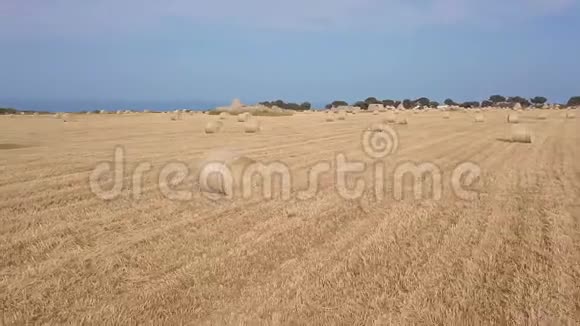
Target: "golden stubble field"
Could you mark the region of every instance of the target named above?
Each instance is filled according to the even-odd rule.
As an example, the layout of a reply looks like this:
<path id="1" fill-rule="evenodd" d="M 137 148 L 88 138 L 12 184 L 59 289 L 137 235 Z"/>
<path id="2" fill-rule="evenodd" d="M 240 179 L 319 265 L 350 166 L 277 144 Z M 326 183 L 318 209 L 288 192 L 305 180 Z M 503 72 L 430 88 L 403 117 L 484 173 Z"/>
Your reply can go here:
<path id="1" fill-rule="evenodd" d="M 227 117 L 221 133 L 206 135 L 203 131 L 206 122 L 218 117 L 199 114 L 185 115 L 176 122 L 161 114 L 97 115 L 73 115 L 68 123 L 48 116 L 0 116 L 0 322 L 6 324 L 172 324 L 323 325 L 485 324 L 574 325 L 580 323 L 580 177 L 578 119 L 563 119 L 561 111 L 549 111 L 547 120 L 538 119 L 539 112 L 523 111 L 519 118 L 534 134 L 533 144 L 508 143 L 510 126 L 506 122 L 506 112 L 483 112 L 485 123 L 474 123 L 474 113 L 453 112 L 448 120 L 440 112 L 406 113 L 409 125 L 394 125 L 400 141 L 397 152 L 381 160 L 389 170 L 403 162 L 432 162 L 443 171 L 443 198 L 414 200 L 410 190 L 402 200 L 394 200 L 388 172 L 383 201 L 368 195 L 352 201 L 337 195 L 333 173 L 321 176 L 317 195 L 306 200 L 258 199 L 213 201 L 198 195 L 187 201 L 168 200 L 158 188 L 159 170 L 167 163 L 183 162 L 194 167 L 210 150 L 231 149 L 262 162 L 282 161 L 292 172 L 293 194 L 308 185 L 307 170 L 318 162 L 333 162 L 338 152 L 352 160 L 373 163 L 361 147 L 361 133 L 369 124 L 380 119 L 384 113 L 350 115 L 343 121 L 326 122 L 324 113 L 299 114 L 289 117 L 261 117 L 262 131 L 248 135 L 234 117 Z M 122 146 L 125 154 L 124 189 L 119 197 L 105 202 L 89 191 L 89 175 L 99 162 L 111 160 L 116 146 Z M 454 166 L 469 161 L 481 167 L 481 176 L 473 187 L 477 198 L 468 202 L 457 198 L 446 182 Z M 138 200 L 131 195 L 131 172 L 141 162 L 150 162 L 152 169 L 143 176 L 143 192 Z M 371 183 L 372 170 L 358 175 Z M 189 179 L 179 187 L 194 188 Z"/>

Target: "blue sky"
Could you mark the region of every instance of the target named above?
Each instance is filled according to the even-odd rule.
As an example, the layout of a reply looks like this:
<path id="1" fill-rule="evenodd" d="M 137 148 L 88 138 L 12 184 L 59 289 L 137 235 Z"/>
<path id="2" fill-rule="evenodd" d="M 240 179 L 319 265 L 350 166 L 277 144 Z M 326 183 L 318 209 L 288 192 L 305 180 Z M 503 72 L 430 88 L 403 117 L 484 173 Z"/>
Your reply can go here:
<path id="1" fill-rule="evenodd" d="M 487 1 L 461 0 L 342 0 L 248 1 L 218 0 L 210 1 L 184 0 L 109 0 L 91 1 L 65 0 L 0 0 L 0 106 L 55 109 L 62 107 L 81 109 L 111 106 L 137 107 L 208 106 L 224 104 L 236 96 L 248 103 L 264 100 L 309 101 L 319 106 L 336 99 L 351 101 L 373 96 L 383 99 L 417 98 L 423 96 L 441 101 L 449 96 L 458 101 L 484 99 L 493 94 L 530 96 L 543 95 L 556 102 L 565 102 L 571 96 L 580 94 L 580 0 L 493 0 Z"/>

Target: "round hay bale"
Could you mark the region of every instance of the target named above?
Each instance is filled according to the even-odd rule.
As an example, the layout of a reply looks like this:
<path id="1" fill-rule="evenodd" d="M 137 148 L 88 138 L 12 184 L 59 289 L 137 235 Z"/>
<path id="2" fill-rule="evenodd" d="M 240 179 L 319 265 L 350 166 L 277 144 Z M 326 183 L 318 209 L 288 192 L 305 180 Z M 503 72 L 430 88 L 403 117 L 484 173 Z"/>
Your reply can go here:
<path id="1" fill-rule="evenodd" d="M 246 120 L 244 127 L 245 134 L 246 133 L 257 133 L 259 130 L 260 132 L 260 124 L 259 120 L 255 119 L 251 119 L 247 121 Z"/>
<path id="2" fill-rule="evenodd" d="M 576 112 L 572 112 L 570 111 L 566 113 L 566 118 L 569 119 L 575 119 L 576 116 L 575 113 Z"/>
<path id="3" fill-rule="evenodd" d="M 397 119 L 396 124 L 403 125 L 407 125 L 408 123 L 407 118 L 403 116 L 399 116 Z"/>
<path id="4" fill-rule="evenodd" d="M 344 111 L 342 112 L 340 112 L 338 116 L 338 120 L 346 120 L 346 115 L 348 114 Z"/>
<path id="5" fill-rule="evenodd" d="M 396 116 L 394 112 L 390 111 L 387 114 L 385 119 L 384 120 L 385 123 L 395 123 L 396 121 Z"/>
<path id="6" fill-rule="evenodd" d="M 474 119 L 475 122 L 477 123 L 481 123 L 485 122 L 485 119 L 483 115 L 481 114 L 477 114 Z"/>
<path id="7" fill-rule="evenodd" d="M 173 122 L 174 121 L 182 120 L 182 113 L 181 111 L 177 111 L 171 115 L 170 118 Z"/>
<path id="8" fill-rule="evenodd" d="M 447 112 L 443 112 L 443 119 L 450 119 L 450 113 L 446 111 Z"/>
<path id="9" fill-rule="evenodd" d="M 332 115 L 328 115 L 325 119 L 326 122 L 332 122 L 334 121 L 334 117 Z"/>
<path id="10" fill-rule="evenodd" d="M 538 115 L 537 119 L 542 120 L 546 120 L 548 117 L 548 112 L 544 112 L 546 111 L 542 112 Z"/>
<path id="11" fill-rule="evenodd" d="M 237 194 L 241 194 L 243 183 L 244 174 L 248 167 L 257 162 L 247 157 L 239 155 L 229 151 L 214 151 L 208 155 L 201 162 L 198 169 L 198 180 L 201 192 L 204 192 L 232 197 Z"/>
<path id="12" fill-rule="evenodd" d="M 378 103 L 372 103 L 374 104 L 369 104 L 368 109 L 369 111 L 373 111 L 373 113 L 376 109 L 376 111 L 380 111 L 384 109 L 384 106 L 382 104 Z"/>
<path id="13" fill-rule="evenodd" d="M 237 119 L 238 122 L 244 122 L 248 121 L 249 117 L 249 113 L 245 112 L 247 113 L 244 113 L 238 114 Z"/>
<path id="14" fill-rule="evenodd" d="M 219 119 L 224 120 L 227 118 L 228 114 L 229 113 L 223 112 L 222 111 L 219 115 Z"/>
<path id="15" fill-rule="evenodd" d="M 208 134 L 212 134 L 220 132 L 223 126 L 223 123 L 220 121 L 210 121 L 206 124 L 205 129 L 205 133 Z"/>
<path id="16" fill-rule="evenodd" d="M 510 123 L 515 124 L 519 123 L 519 116 L 515 113 L 509 113 L 507 116 L 507 123 Z"/>
<path id="17" fill-rule="evenodd" d="M 512 142 L 523 143 L 532 143 L 532 136 L 530 131 L 525 126 L 520 125 L 512 127 L 511 136 L 511 140 Z"/>
<path id="18" fill-rule="evenodd" d="M 373 112 L 373 115 L 377 115 L 380 113 L 378 112 L 380 111 L 376 110 L 371 111 Z"/>

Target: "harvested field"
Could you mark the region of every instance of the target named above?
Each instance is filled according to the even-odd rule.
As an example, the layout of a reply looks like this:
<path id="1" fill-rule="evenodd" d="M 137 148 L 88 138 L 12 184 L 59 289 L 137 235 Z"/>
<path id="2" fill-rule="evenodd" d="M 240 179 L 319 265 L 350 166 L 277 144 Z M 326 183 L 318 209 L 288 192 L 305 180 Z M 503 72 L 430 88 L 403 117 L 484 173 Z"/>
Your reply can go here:
<path id="1" fill-rule="evenodd" d="M 249 135 L 235 118 L 223 119 L 223 131 L 206 135 L 205 124 L 218 118 L 207 115 L 185 115 L 176 122 L 161 114 L 101 115 L 74 115 L 74 124 L 47 116 L 0 116 L 0 143 L 26 146 L 4 145 L 0 153 L 0 317 L 4 324 L 192 324 L 401 325 L 412 324 L 470 325 L 485 324 L 573 325 L 580 323 L 580 172 L 578 120 L 555 117 L 538 121 L 536 112 L 520 112 L 520 124 L 527 126 L 535 137 L 531 145 L 499 140 L 509 132 L 505 112 L 489 110 L 485 114 L 485 123 L 474 124 L 472 114 L 457 114 L 447 121 L 440 112 L 400 113 L 409 120 L 409 125 L 390 125 L 398 134 L 398 151 L 378 161 L 385 167 L 384 194 L 379 201 L 370 190 L 360 199 L 344 199 L 337 190 L 336 173 L 323 173 L 318 181 L 318 192 L 304 201 L 295 195 L 309 186 L 309 168 L 323 161 L 336 165 L 336 153 L 371 167 L 378 162 L 366 154 L 361 145 L 361 134 L 370 125 L 383 120 L 382 114 L 359 114 L 328 124 L 323 113 L 300 114 L 284 117 L 261 117 L 261 132 Z M 292 198 L 212 200 L 195 191 L 188 200 L 170 200 L 157 183 L 167 163 L 183 162 L 192 174 L 208 152 L 221 149 L 234 151 L 257 162 L 283 162 L 292 174 Z M 430 162 L 441 170 L 443 187 L 440 199 L 414 199 L 410 179 L 403 179 L 404 199 L 396 201 L 394 170 L 404 162 Z M 111 161 L 117 145 L 124 150 L 123 188 L 117 198 L 103 201 L 90 191 L 89 176 L 100 162 Z M 476 197 L 462 201 L 451 189 L 451 175 L 457 165 L 469 161 L 481 168 L 480 179 L 468 188 Z M 355 176 L 372 186 L 378 182 L 373 168 L 349 176 L 348 185 L 353 189 Z M 142 192 L 136 197 L 134 171 L 140 163 L 150 163 L 141 180 Z M 171 187 L 181 190 L 198 189 L 191 178 Z"/>

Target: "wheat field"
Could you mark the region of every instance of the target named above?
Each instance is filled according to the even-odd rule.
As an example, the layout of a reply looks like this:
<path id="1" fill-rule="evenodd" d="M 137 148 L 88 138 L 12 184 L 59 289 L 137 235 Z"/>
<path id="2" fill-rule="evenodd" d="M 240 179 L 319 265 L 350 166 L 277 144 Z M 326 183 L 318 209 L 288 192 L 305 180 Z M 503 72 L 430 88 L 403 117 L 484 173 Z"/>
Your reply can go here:
<path id="1" fill-rule="evenodd" d="M 393 200 L 392 187 L 387 186 L 382 201 L 368 194 L 357 200 L 344 199 L 336 193 L 334 173 L 322 174 L 316 195 L 306 200 L 259 199 L 210 200 L 194 192 L 192 200 L 169 200 L 157 187 L 161 167 L 170 162 L 183 162 L 193 169 L 213 149 L 231 149 L 260 162 L 284 162 L 292 173 L 292 194 L 308 185 L 307 170 L 319 162 L 333 162 L 337 152 L 370 166 L 376 162 L 361 149 L 361 131 L 386 114 L 349 114 L 346 119 L 326 123 L 324 113 L 302 113 L 286 117 L 260 117 L 261 131 L 248 134 L 234 116 L 226 118 L 221 132 L 205 135 L 203 126 L 219 117 L 189 113 L 174 122 L 164 114 L 73 115 L 65 122 L 50 116 L 0 116 L 0 324 L 68 324 L 313 325 L 474 325 L 481 324 L 570 325 L 580 324 L 580 176 L 578 119 L 563 119 L 559 111 L 549 111 L 546 119 L 538 119 L 538 112 L 526 111 L 520 114 L 520 124 L 524 124 L 535 134 L 532 144 L 510 143 L 506 112 L 484 112 L 484 123 L 474 123 L 474 113 L 453 112 L 447 120 L 437 111 L 416 114 L 404 113 L 409 125 L 392 125 L 400 140 L 397 152 L 381 160 L 388 170 L 404 162 L 431 162 L 443 170 L 442 199 L 414 199 L 407 186 L 403 200 Z M 111 160 L 117 145 L 125 150 L 124 188 L 118 198 L 104 201 L 89 190 L 89 175 L 98 163 Z M 481 167 L 481 175 L 472 190 L 478 195 L 474 200 L 461 200 L 451 191 L 447 181 L 454 166 L 469 161 Z M 142 195 L 135 199 L 131 189 L 131 171 L 145 161 L 152 169 L 144 174 Z M 195 189 L 195 180 L 187 179 L 176 188 Z M 373 182 L 372 170 L 357 174 L 363 180 Z M 393 181 L 387 172 L 386 185 Z"/>

